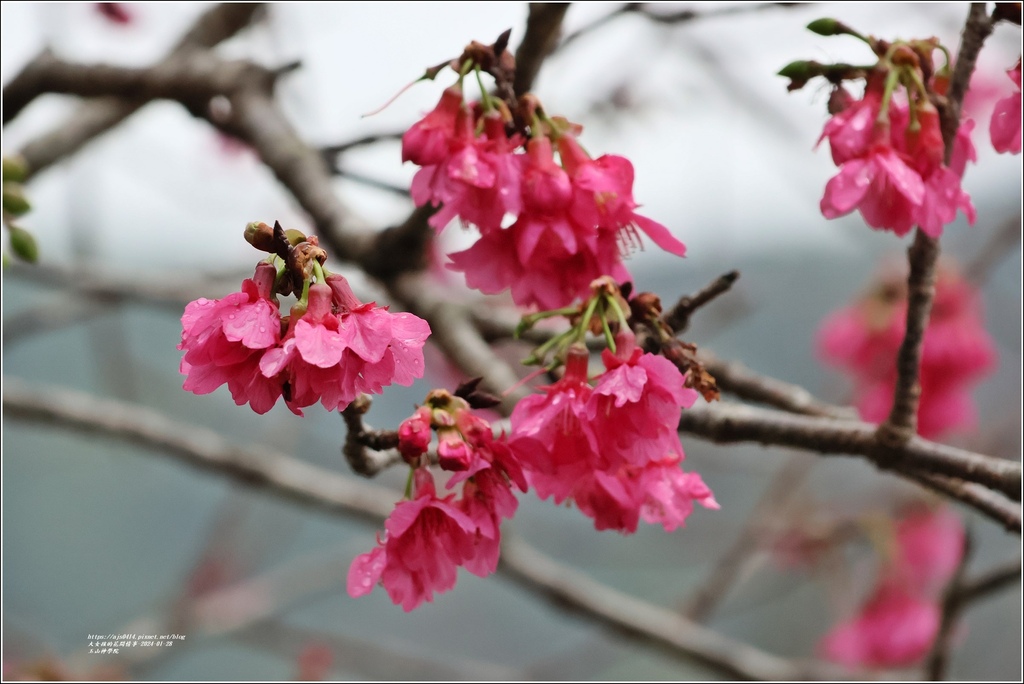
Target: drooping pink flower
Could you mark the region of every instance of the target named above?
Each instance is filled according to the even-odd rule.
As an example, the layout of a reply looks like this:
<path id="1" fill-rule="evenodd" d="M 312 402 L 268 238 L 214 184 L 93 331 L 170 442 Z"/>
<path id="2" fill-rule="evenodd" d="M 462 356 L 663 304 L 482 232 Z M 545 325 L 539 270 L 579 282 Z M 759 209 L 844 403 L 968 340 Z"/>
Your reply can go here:
<path id="1" fill-rule="evenodd" d="M 882 584 L 854 618 L 833 628 L 824 638 L 820 648 L 824 657 L 852 668 L 860 666 L 873 667 L 901 667 L 915 664 L 927 654 L 939 628 L 940 610 L 936 602 L 918 598 L 902 587 Z"/>
<path id="2" fill-rule="evenodd" d="M 463 104 L 457 115 L 454 135 L 449 143 L 446 155 L 434 164 L 424 166 L 414 176 L 410 191 L 416 207 L 431 204 L 439 209 L 429 220 L 430 225 L 440 231 L 457 217 L 465 223 L 477 226 L 482 233 L 499 229 L 507 213 L 518 214 L 520 205 L 520 161 L 512 152 L 514 145 L 504 134 L 504 125 L 500 118 L 484 116 L 485 136 L 477 137 L 474 130 L 475 122 L 472 111 Z"/>
<path id="3" fill-rule="evenodd" d="M 456 122 L 459 113 L 463 106 L 463 96 L 459 86 L 452 86 L 444 91 L 436 107 L 422 119 L 411 126 L 402 137 L 402 162 L 410 161 L 419 166 L 426 166 L 438 164 L 447 156 L 451 147 L 455 144 Z"/>
<path id="4" fill-rule="evenodd" d="M 958 211 L 962 211 L 972 226 L 977 216 L 969 195 L 960 188 L 966 162 L 977 159 L 970 137 L 974 122 L 966 119 L 958 129 L 949 166 L 944 165 L 945 148 L 937 109 L 926 99 L 909 105 L 895 96 L 888 101 L 886 111 L 882 111 L 882 80 L 871 78 L 863 98 L 837 113 L 827 122 L 819 141 L 829 138 L 833 160 L 841 167 L 839 173 L 828 182 L 820 206 L 823 216 L 830 219 L 845 215 L 857 208 L 871 228 L 892 231 L 901 237 L 917 225 L 928 235 L 939 238 L 945 225 L 955 220 Z"/>
<path id="5" fill-rule="evenodd" d="M 659 248 L 678 256 L 685 256 L 686 248 L 665 226 L 635 212 L 637 206 L 632 193 L 634 171 L 632 163 L 627 159 L 614 155 L 604 155 L 595 160 L 589 158 L 571 135 L 564 135 L 557 140 L 563 164 L 571 177 L 574 191 L 571 214 L 576 222 L 584 226 L 596 226 L 600 229 L 612 231 L 620 243 L 626 246 L 635 246 L 641 242 L 636 229 L 642 230 Z"/>
<path id="6" fill-rule="evenodd" d="M 415 470 L 415 494 L 412 500 L 399 502 L 385 523 L 386 535 L 375 549 L 356 558 L 350 566 L 347 585 L 349 594 L 355 598 L 369 593 L 379 581 L 393 602 L 409 612 L 423 603 L 432 601 L 435 593 L 442 593 L 454 587 L 457 576 L 457 568 L 475 555 L 476 524 L 453 503 L 454 494 L 440 499 L 436 493 L 433 478 L 425 468 Z"/>
<path id="7" fill-rule="evenodd" d="M 183 388 L 196 394 L 208 394 L 226 383 L 237 405 L 249 404 L 258 413 L 263 414 L 270 410 L 281 395 L 281 385 L 259 372 L 259 364 L 266 351 L 277 344 L 281 335 L 281 324 L 277 302 L 273 297 L 273 285 L 277 270 L 270 264 L 262 263 L 257 266 L 253 278 L 243 281 L 242 291 L 213 302 L 203 298 L 189 303 L 182 318 L 182 334 L 178 349 L 185 351 L 179 369 L 186 377 Z"/>
<path id="8" fill-rule="evenodd" d="M 924 437 L 935 438 L 957 428 L 970 428 L 976 419 L 969 388 L 992 370 L 996 359 L 994 345 L 984 328 L 980 295 L 951 266 L 943 265 L 939 271 L 931 316 L 925 332 L 920 371 L 921 394 L 918 415 L 918 431 Z M 905 329 L 906 303 L 905 287 L 899 275 L 893 275 L 880 287 L 854 305 L 831 314 L 823 323 L 818 334 L 818 353 L 826 363 L 840 367 L 851 375 L 855 382 L 855 401 L 863 419 L 872 422 L 883 421 L 891 408 L 896 379 L 896 357 Z"/>
<path id="9" fill-rule="evenodd" d="M 693 403 L 696 393 L 684 386 L 684 378 L 670 361 L 636 350 L 630 335 L 619 335 L 617 355 L 605 354 L 606 370 L 591 388 L 587 378 L 587 353 L 582 350 L 569 350 L 564 377 L 541 394 L 522 399 L 513 412 L 510 446 L 522 464 L 530 483 L 541 498 L 553 497 L 556 503 L 571 499 L 582 513 L 593 519 L 597 530 L 613 529 L 623 533 L 635 532 L 640 519 L 663 526 L 670 531 L 682 525 L 696 500 L 708 508 L 719 508 L 714 497 L 698 475 L 684 472 L 680 466 L 684 457 L 677 433 L 680 409 Z"/>
<path id="10" fill-rule="evenodd" d="M 1016 92 L 998 101 L 993 112 L 990 124 L 990 135 L 993 147 L 998 153 L 1020 154 L 1022 147 L 1022 64 L 1019 58 L 1017 64 L 1011 69 L 1007 70 L 1007 74 L 1016 86 Z"/>
<path id="11" fill-rule="evenodd" d="M 912 229 L 917 220 L 920 207 L 924 201 L 925 187 L 921 178 L 888 144 L 876 144 L 862 157 L 850 160 L 843 164 L 839 173 L 827 183 L 820 207 L 822 214 L 829 219 L 837 218 L 858 209 L 871 228 L 891 230 L 901 237 Z"/>
<path id="12" fill-rule="evenodd" d="M 526 471 L 529 482 L 541 499 L 552 497 L 558 505 L 571 496 L 577 483 L 588 473 L 594 469 L 600 458 L 600 447 L 588 414 L 588 402 L 593 391 L 587 379 L 587 353 L 583 350 L 570 350 L 563 375 L 554 385 L 541 388 L 541 393 L 522 398 L 516 405 L 510 418 L 511 426 L 510 445 Z"/>

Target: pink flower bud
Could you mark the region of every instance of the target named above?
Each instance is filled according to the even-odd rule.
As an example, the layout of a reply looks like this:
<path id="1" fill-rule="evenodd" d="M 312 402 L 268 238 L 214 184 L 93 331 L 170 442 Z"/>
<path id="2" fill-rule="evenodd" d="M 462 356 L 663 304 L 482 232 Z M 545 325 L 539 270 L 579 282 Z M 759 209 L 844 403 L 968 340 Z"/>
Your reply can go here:
<path id="1" fill-rule="evenodd" d="M 457 430 L 446 429 L 438 432 L 440 439 L 438 449 L 439 464 L 442 469 L 452 471 L 461 471 L 469 469 L 473 456 L 473 452 Z"/>
<path id="2" fill-rule="evenodd" d="M 430 442 L 432 433 L 430 423 L 430 410 L 426 407 L 419 407 L 413 415 L 401 423 L 399 427 L 399 450 L 406 461 L 413 465 L 420 455 L 426 452 Z"/>

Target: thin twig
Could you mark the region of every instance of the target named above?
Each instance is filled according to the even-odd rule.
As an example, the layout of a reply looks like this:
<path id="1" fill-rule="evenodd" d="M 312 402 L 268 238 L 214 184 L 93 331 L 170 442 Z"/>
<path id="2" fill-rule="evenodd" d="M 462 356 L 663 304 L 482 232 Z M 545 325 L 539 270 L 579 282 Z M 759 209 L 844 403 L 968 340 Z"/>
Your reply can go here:
<path id="1" fill-rule="evenodd" d="M 348 429 L 342 452 L 353 471 L 365 477 L 373 477 L 385 469 L 402 461 L 402 457 L 396 449 L 398 442 L 398 433 L 394 431 L 379 431 L 368 428 L 363 421 L 363 417 L 370 407 L 371 401 L 367 395 L 361 395 L 340 413 Z"/>
<path id="2" fill-rule="evenodd" d="M 963 480 L 900 467 L 899 469 L 907 478 L 948 497 L 962 502 L 974 508 L 1000 524 L 1006 529 L 1019 535 L 1022 533 L 1022 510 L 1020 504 L 1010 501 L 1005 497 L 981 485 Z"/>
<path id="3" fill-rule="evenodd" d="M 721 391 L 733 394 L 742 399 L 775 407 L 789 412 L 807 415 L 849 420 L 854 420 L 858 417 L 855 408 L 834 405 L 817 398 L 803 387 L 754 372 L 740 362 L 722 360 L 705 350 L 699 350 L 698 356 L 708 370 L 715 378 Z"/>
<path id="4" fill-rule="evenodd" d="M 734 270 L 720 276 L 704 288 L 692 295 L 686 295 L 680 298 L 673 308 L 663 315 L 662 320 L 675 334 L 682 334 L 689 326 L 690 318 L 694 312 L 714 299 L 728 291 L 739 277 L 740 273 Z"/>
<path id="5" fill-rule="evenodd" d="M 999 591 L 1010 585 L 1021 582 L 1022 572 L 1021 558 L 1014 561 L 992 569 L 976 577 L 964 580 L 958 588 L 957 600 L 964 603 L 969 603 L 980 599 L 994 592 Z"/>

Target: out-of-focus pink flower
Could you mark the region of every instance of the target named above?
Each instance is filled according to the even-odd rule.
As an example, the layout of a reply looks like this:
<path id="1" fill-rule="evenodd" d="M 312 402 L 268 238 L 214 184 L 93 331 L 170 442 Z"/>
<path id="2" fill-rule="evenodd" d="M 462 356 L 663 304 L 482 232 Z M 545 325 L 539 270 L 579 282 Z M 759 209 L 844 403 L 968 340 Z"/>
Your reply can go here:
<path id="1" fill-rule="evenodd" d="M 931 318 L 925 332 L 920 371 L 921 393 L 918 416 L 918 432 L 928 438 L 939 437 L 954 429 L 971 427 L 977 419 L 968 389 L 994 368 L 996 357 L 994 345 L 984 328 L 980 295 L 951 266 L 943 265 L 938 274 Z M 893 275 L 871 293 L 853 305 L 831 314 L 819 329 L 817 344 L 820 356 L 826 363 L 840 367 L 851 375 L 855 382 L 855 401 L 863 419 L 873 422 L 883 421 L 891 408 L 897 373 L 895 360 L 905 329 L 906 303 L 905 286 L 899 276 Z"/>
<path id="2" fill-rule="evenodd" d="M 948 508 L 922 508 L 913 509 L 895 522 L 892 547 L 879 573 L 876 588 L 854 618 L 835 627 L 821 640 L 820 649 L 825 657 L 851 667 L 897 667 L 913 665 L 927 654 L 938 632 L 940 617 L 939 601 L 943 590 L 952 577 L 963 557 L 965 536 L 963 525 L 958 516 Z"/>
<path id="3" fill-rule="evenodd" d="M 852 668 L 860 666 L 873 667 L 899 667 L 913 665 L 926 655 L 939 630 L 940 612 L 937 603 L 916 597 L 903 587 L 882 584 L 853 620 L 837 625 L 823 639 L 820 649 L 824 657 Z"/>
<path id="4" fill-rule="evenodd" d="M 270 410 L 281 394 L 281 386 L 259 372 L 259 364 L 265 352 L 280 341 L 281 327 L 278 305 L 273 296 L 273 287 L 276 270 L 271 264 L 261 263 L 256 269 L 253 278 L 243 281 L 242 291 L 213 302 L 203 298 L 189 303 L 182 318 L 182 334 L 178 349 L 185 351 L 180 366 L 181 373 L 187 375 L 183 388 L 196 394 L 207 394 L 227 383 L 237 405 L 249 404 L 258 413 L 263 414 Z"/>
<path id="5" fill-rule="evenodd" d="M 458 86 L 452 86 L 444 91 L 436 107 L 422 119 L 414 124 L 410 128 L 402 137 L 402 162 L 410 161 L 419 166 L 439 164 L 447 155 L 451 146 L 455 143 L 456 121 L 459 113 L 463 107 L 463 98 L 461 90 Z"/>
<path id="6" fill-rule="evenodd" d="M 1017 64 L 1006 73 L 1016 86 L 1016 92 L 998 101 L 993 112 L 990 127 L 990 135 L 993 147 L 998 153 L 1020 154 L 1022 147 L 1022 65 L 1019 58 Z"/>
<path id="7" fill-rule="evenodd" d="M 965 531 L 962 521 L 952 509 L 945 507 L 932 509 L 923 507 L 912 511 L 898 520 L 895 526 L 895 536 L 896 556 L 886 574 L 890 581 L 900 583 L 926 596 L 937 596 L 953 576 L 963 556 L 965 540 Z"/>

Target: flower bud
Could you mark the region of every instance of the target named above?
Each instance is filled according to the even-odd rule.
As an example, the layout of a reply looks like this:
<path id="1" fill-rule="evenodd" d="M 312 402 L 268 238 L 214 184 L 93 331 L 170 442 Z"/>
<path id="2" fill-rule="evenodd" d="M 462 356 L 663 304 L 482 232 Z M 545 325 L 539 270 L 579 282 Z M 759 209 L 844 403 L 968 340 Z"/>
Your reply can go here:
<path id="1" fill-rule="evenodd" d="M 439 431 L 439 440 L 438 450 L 439 464 L 442 469 L 452 471 L 462 471 L 468 469 L 472 460 L 473 452 L 457 430 L 449 429 Z"/>
<path id="2" fill-rule="evenodd" d="M 10 243 L 13 250 L 18 257 L 27 262 L 32 263 L 36 263 L 38 259 L 38 245 L 33 235 L 28 231 L 15 225 L 9 225 Z"/>
<path id="3" fill-rule="evenodd" d="M 399 425 L 399 441 L 398 448 L 404 459 L 411 465 L 415 465 L 419 457 L 426 452 L 430 442 L 432 433 L 430 423 L 430 411 L 428 407 L 421 406 L 413 414 Z"/>

